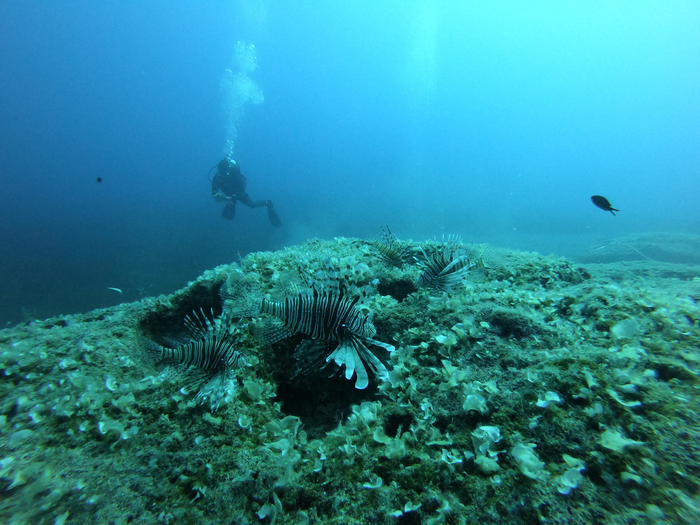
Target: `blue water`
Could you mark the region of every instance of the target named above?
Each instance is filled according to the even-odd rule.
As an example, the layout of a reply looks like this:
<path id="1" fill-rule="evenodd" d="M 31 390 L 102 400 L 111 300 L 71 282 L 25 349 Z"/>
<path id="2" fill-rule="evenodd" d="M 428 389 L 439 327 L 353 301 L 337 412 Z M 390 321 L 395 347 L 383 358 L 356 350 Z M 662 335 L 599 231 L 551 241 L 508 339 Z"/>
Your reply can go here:
<path id="1" fill-rule="evenodd" d="M 0 324 L 81 311 L 176 290 L 205 270 L 256 250 L 274 250 L 314 237 L 354 236 L 375 237 L 385 223 L 401 238 L 422 239 L 456 232 L 466 240 L 571 255 L 597 238 L 649 231 L 700 232 L 700 3 L 693 1 L 491 1 L 222 2 L 169 0 L 104 2 L 70 1 L 3 2 L 0 13 Z M 240 162 L 252 199 L 273 199 L 285 227 L 272 229 L 263 210 L 239 207 L 235 221 L 225 221 L 212 199 L 206 172 L 229 152 Z M 621 211 L 616 218 L 592 206 L 589 196 L 602 193 Z"/>

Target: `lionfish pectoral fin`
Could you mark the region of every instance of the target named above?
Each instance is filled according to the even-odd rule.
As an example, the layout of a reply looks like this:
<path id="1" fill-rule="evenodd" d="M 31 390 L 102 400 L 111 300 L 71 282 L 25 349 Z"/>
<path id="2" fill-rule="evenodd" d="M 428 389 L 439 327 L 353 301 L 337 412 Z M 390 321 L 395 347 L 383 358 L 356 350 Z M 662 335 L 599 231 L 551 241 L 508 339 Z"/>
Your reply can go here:
<path id="1" fill-rule="evenodd" d="M 311 339 L 301 341 L 294 351 L 294 356 L 297 361 L 297 370 L 294 375 L 295 377 L 298 373 L 307 374 L 312 371 L 323 369 L 327 364 L 325 357 L 327 352 L 327 343 Z"/>
<path id="2" fill-rule="evenodd" d="M 371 345 L 380 347 L 389 352 L 393 352 L 396 348 L 392 345 L 388 344 L 368 338 L 363 339 L 363 341 L 367 346 L 363 345 L 362 346 L 362 355 L 372 370 L 376 378 L 381 381 L 386 381 L 389 376 L 388 371 L 382 361 L 367 347 Z"/>
<path id="3" fill-rule="evenodd" d="M 384 349 L 388 352 L 392 352 L 395 351 L 395 346 L 393 345 L 381 342 L 374 339 L 366 338 L 365 341 L 371 345 L 379 347 Z"/>
<path id="4" fill-rule="evenodd" d="M 333 361 L 339 367 L 345 366 L 346 368 L 345 373 L 346 379 L 350 379 L 354 373 L 355 365 L 355 351 L 349 341 L 345 341 L 340 343 L 331 354 L 326 357 L 326 362 L 330 362 Z"/>
<path id="5" fill-rule="evenodd" d="M 183 366 L 176 363 L 168 363 L 158 375 L 158 379 L 162 381 L 175 382 L 179 382 L 185 375 L 185 371 L 187 367 L 183 367 Z"/>
<path id="6" fill-rule="evenodd" d="M 354 339 L 351 339 L 346 341 L 342 341 L 338 346 L 326 359 L 327 363 L 333 360 L 338 367 L 345 366 L 345 376 L 349 381 L 355 373 L 357 376 L 355 387 L 357 389 L 365 389 L 369 383 L 368 375 L 365 367 L 359 355 L 357 346 L 359 342 Z"/>
<path id="7" fill-rule="evenodd" d="M 233 271 L 222 288 L 220 294 L 224 302 L 225 308 L 231 311 L 234 316 L 242 318 L 245 317 L 254 317 L 260 313 L 263 295 L 260 285 L 253 279 L 248 278 L 240 272 Z"/>
<path id="8" fill-rule="evenodd" d="M 468 263 L 467 259 L 459 258 L 455 258 L 446 265 L 438 274 L 439 276 L 446 275 L 457 272 L 463 269 Z"/>
<path id="9" fill-rule="evenodd" d="M 174 368 L 179 371 L 180 377 L 178 383 L 181 390 L 185 393 L 190 393 L 198 391 L 205 382 L 210 380 L 214 376 L 210 371 L 199 369 L 196 367 L 184 365 L 176 365 Z"/>
<path id="10" fill-rule="evenodd" d="M 137 332 L 137 337 L 140 347 L 144 349 L 146 353 L 154 363 L 161 361 L 163 358 L 163 346 L 149 339 L 142 334 Z"/>
<path id="11" fill-rule="evenodd" d="M 212 412 L 218 410 L 221 403 L 228 394 L 234 395 L 236 384 L 235 377 L 231 368 L 225 367 L 214 374 L 209 379 L 199 390 L 195 398 L 195 402 L 200 405 L 209 400 Z"/>
<path id="12" fill-rule="evenodd" d="M 260 319 L 253 329 L 253 334 L 254 338 L 264 344 L 273 344 L 294 334 L 294 330 L 284 325 L 279 319 Z"/>

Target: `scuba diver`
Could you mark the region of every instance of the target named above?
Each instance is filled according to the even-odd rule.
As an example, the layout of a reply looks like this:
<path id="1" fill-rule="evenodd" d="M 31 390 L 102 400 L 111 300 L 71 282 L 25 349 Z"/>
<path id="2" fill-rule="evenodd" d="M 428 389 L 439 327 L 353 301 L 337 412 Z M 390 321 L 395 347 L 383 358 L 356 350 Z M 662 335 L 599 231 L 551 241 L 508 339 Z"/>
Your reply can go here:
<path id="1" fill-rule="evenodd" d="M 217 171 L 212 180 L 212 193 L 213 199 L 217 202 L 227 202 L 221 214 L 225 219 L 230 220 L 234 218 L 236 211 L 236 201 L 239 201 L 247 207 L 254 208 L 266 206 L 270 223 L 275 227 L 282 227 L 281 222 L 274 208 L 272 201 L 268 200 L 260 201 L 253 201 L 245 191 L 247 183 L 246 177 L 241 173 L 240 168 L 236 161 L 232 159 L 225 158 L 217 164 Z"/>

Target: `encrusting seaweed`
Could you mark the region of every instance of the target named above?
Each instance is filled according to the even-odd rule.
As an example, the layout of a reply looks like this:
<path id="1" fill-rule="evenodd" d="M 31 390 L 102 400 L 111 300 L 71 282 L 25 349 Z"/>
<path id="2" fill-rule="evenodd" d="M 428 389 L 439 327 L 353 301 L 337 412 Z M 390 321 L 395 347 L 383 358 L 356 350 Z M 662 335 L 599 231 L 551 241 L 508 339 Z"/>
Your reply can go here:
<path id="1" fill-rule="evenodd" d="M 643 262 L 582 266 L 562 258 L 529 253 L 434 241 L 401 243 L 422 260 L 443 251 L 443 270 L 458 258 L 487 260 L 489 269 L 474 268 L 447 293 L 414 286 L 428 263 L 389 266 L 367 240 L 339 238 L 332 241 L 313 240 L 281 251 L 251 253 L 237 264 L 220 265 L 177 292 L 91 312 L 34 322 L 0 331 L 0 436 L 2 440 L 0 518 L 1 523 L 379 523 L 497 523 L 697 523 L 698 496 L 700 339 L 700 264 Z M 350 360 L 365 367 L 370 385 L 360 391 L 349 381 L 325 378 L 317 369 L 348 371 Z M 372 370 L 372 357 L 356 347 L 349 332 L 397 346 L 391 354 L 360 340 L 386 368 Z M 301 313 L 296 323 L 262 312 L 263 298 L 273 313 Z M 289 338 L 270 344 L 283 331 L 289 335 L 289 322 L 298 330 Z M 332 353 L 344 351 L 339 368 Z"/>

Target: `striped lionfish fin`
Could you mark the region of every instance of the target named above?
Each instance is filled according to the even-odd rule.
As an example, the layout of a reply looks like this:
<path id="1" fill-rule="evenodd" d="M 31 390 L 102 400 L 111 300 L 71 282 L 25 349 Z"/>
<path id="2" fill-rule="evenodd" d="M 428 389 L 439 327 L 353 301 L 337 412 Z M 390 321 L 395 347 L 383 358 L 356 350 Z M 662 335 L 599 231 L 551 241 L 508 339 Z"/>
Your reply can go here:
<path id="1" fill-rule="evenodd" d="M 419 262 L 424 266 L 424 270 L 420 275 L 417 282 L 418 287 L 424 287 L 433 288 L 437 290 L 448 291 L 461 283 L 471 269 L 478 267 L 483 267 L 483 260 L 479 260 L 475 262 L 470 261 L 467 257 L 457 256 L 448 250 L 439 251 L 429 256 L 421 246 L 420 248 L 423 255 L 423 260 Z"/>
<path id="2" fill-rule="evenodd" d="M 365 361 L 376 378 L 381 381 L 386 381 L 389 377 L 388 371 L 385 366 L 368 347 L 371 346 L 376 346 L 382 348 L 388 352 L 393 352 L 396 348 L 392 345 L 368 338 L 361 339 L 363 340 L 358 339 L 359 356 Z"/>
<path id="3" fill-rule="evenodd" d="M 310 339 L 302 341 L 294 350 L 294 354 L 297 364 L 297 368 L 294 374 L 295 378 L 300 373 L 305 375 L 318 370 L 324 369 L 327 365 L 326 357 L 330 351 L 329 346 L 327 342 Z"/>
<path id="4" fill-rule="evenodd" d="M 209 378 L 205 379 L 206 383 L 200 388 L 195 398 L 195 402 L 202 404 L 209 399 L 210 404 L 214 410 L 218 408 L 227 394 L 231 394 L 235 391 L 236 385 L 235 376 L 231 367 L 224 367 Z"/>
<path id="5" fill-rule="evenodd" d="M 234 271 L 229 276 L 226 282 L 221 289 L 220 294 L 224 302 L 224 309 L 231 312 L 231 314 L 239 318 L 254 317 L 260 313 L 263 296 L 262 290 L 258 282 L 253 279 L 248 278 L 239 271 Z"/>
<path id="6" fill-rule="evenodd" d="M 162 352 L 163 346 L 153 341 L 140 332 L 137 333 L 137 338 L 139 346 L 144 349 L 153 362 L 157 362 L 162 360 Z"/>
<path id="7" fill-rule="evenodd" d="M 365 364 L 369 367 L 375 377 L 382 382 L 388 379 L 388 371 L 384 365 L 366 345 L 373 345 L 378 346 L 390 352 L 394 350 L 394 346 L 370 339 L 352 336 L 341 340 L 334 350 L 327 342 L 315 340 L 305 340 L 297 346 L 294 354 L 298 364 L 298 372 L 305 374 L 313 371 L 322 369 L 332 362 L 340 369 L 345 366 L 345 378 L 349 380 L 356 374 L 355 389 L 365 389 L 369 383 L 369 376 Z"/>
<path id="8" fill-rule="evenodd" d="M 254 339 L 262 344 L 274 344 L 295 334 L 294 330 L 286 326 L 282 320 L 274 318 L 267 318 L 265 319 L 257 319 L 252 331 Z"/>
<path id="9" fill-rule="evenodd" d="M 356 389 L 365 389 L 369 383 L 368 375 L 358 351 L 358 346 L 355 339 L 349 339 L 341 342 L 331 354 L 327 356 L 326 362 L 334 361 L 339 368 L 345 367 L 345 378 L 349 380 L 352 378 L 353 374 L 357 375 L 355 386 Z"/>
<path id="10" fill-rule="evenodd" d="M 175 368 L 178 372 L 178 376 L 172 376 L 168 379 L 172 381 L 176 381 L 183 394 L 191 394 L 197 392 L 202 384 L 210 379 L 213 374 L 209 371 L 181 366 L 171 367 L 169 368 Z"/>
<path id="11" fill-rule="evenodd" d="M 378 250 L 384 261 L 396 267 L 400 267 L 408 260 L 409 256 L 408 250 L 405 246 L 401 246 L 398 239 L 390 230 L 387 226 L 382 227 L 381 240 L 370 241 L 371 246 L 372 245 Z"/>

